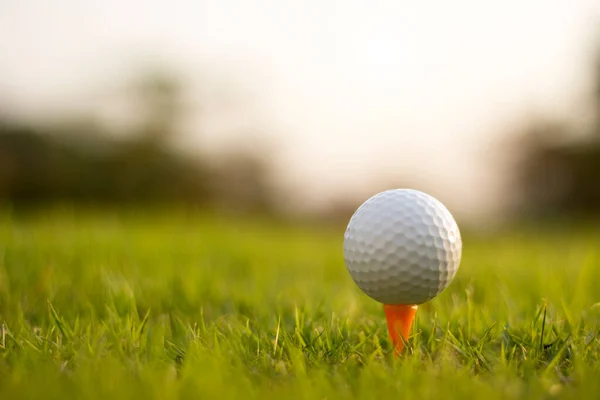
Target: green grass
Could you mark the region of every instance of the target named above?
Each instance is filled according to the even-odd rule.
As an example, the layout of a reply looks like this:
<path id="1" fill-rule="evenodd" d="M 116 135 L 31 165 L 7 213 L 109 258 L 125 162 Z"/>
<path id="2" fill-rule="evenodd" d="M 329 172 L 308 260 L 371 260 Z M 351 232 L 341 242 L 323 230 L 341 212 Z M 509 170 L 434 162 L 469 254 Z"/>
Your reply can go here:
<path id="1" fill-rule="evenodd" d="M 452 285 L 437 298 L 419 308 L 408 349 L 400 359 L 394 359 L 381 306 L 360 292 L 345 269 L 342 252 L 343 225 L 336 229 L 284 226 L 264 221 L 211 218 L 180 213 L 150 215 L 54 212 L 27 218 L 1 214 L 0 225 L 0 399 L 133 398 L 156 399 L 194 398 L 213 399 L 283 398 L 324 399 L 350 398 L 421 399 L 456 398 L 595 398 L 600 391 L 600 232 L 588 229 L 520 230 L 482 237 L 464 233 L 463 263 Z"/>

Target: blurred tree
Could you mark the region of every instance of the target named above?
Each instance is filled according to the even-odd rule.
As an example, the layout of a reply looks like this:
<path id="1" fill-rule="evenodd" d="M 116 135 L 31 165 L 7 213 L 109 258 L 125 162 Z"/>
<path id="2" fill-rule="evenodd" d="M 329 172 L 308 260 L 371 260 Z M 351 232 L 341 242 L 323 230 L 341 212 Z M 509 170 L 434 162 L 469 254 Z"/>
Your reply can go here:
<path id="1" fill-rule="evenodd" d="M 139 107 L 140 117 L 140 123 L 138 127 L 140 137 L 143 137 L 145 142 L 150 142 L 163 146 L 176 135 L 178 122 L 182 118 L 183 104 L 183 86 L 175 75 L 159 68 L 150 67 L 144 73 L 134 78 L 132 90 L 133 102 Z"/>
<path id="2" fill-rule="evenodd" d="M 110 132 L 92 119 L 69 118 L 59 123 L 34 124 L 23 121 L 0 119 L 0 201 L 10 201 L 17 206 L 44 204 L 48 202 L 83 202 L 97 204 L 176 202 L 205 206 L 235 208 L 246 211 L 270 212 L 267 154 L 252 153 L 248 150 L 234 149 L 228 154 L 212 157 L 207 154 L 200 154 L 192 158 L 174 150 L 172 145 L 183 110 L 183 86 L 174 74 L 154 69 L 134 81 L 130 98 L 139 118 L 129 132 Z"/>
<path id="3" fill-rule="evenodd" d="M 600 215 L 600 53 L 594 69 L 594 87 L 592 99 L 593 121 L 589 130 L 583 135 L 578 135 L 575 128 L 561 122 L 535 121 L 520 135 L 518 141 L 513 144 L 513 151 L 520 155 L 516 170 L 516 179 L 521 198 L 520 207 L 522 212 L 530 216 L 585 216 Z"/>
<path id="4" fill-rule="evenodd" d="M 159 148 L 146 147 L 141 158 L 138 141 L 118 141 L 96 132 L 89 125 L 85 128 L 79 124 L 54 126 L 50 128 L 33 128 L 0 120 L 0 198 L 11 201 L 18 205 L 28 205 L 56 201 L 103 203 L 146 202 L 161 200 L 182 200 L 202 202 L 207 196 L 205 172 L 201 165 Z"/>

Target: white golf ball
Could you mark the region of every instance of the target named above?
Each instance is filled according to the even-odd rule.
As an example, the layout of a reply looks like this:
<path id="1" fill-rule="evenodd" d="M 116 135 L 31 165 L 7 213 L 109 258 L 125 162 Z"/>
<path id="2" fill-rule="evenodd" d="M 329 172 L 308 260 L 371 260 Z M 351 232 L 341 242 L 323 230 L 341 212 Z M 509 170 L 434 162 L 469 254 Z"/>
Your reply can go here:
<path id="1" fill-rule="evenodd" d="M 418 305 L 430 300 L 442 292 L 454 278 L 460 264 L 462 252 L 462 241 L 459 229 L 452 215 L 442 203 L 428 194 L 413 189 L 393 189 L 376 194 L 359 207 L 349 221 L 344 238 L 344 258 L 348 271 L 360 289 L 372 298 L 384 304 Z"/>

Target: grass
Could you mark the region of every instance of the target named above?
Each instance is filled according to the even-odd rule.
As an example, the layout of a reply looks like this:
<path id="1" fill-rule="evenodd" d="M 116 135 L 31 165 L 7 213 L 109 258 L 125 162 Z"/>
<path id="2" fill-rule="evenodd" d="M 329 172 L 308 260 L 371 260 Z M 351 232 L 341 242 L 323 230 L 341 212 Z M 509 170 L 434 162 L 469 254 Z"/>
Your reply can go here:
<path id="1" fill-rule="evenodd" d="M 463 263 L 452 285 L 437 298 L 419 308 L 409 345 L 401 359 L 394 359 L 381 306 L 360 292 L 345 269 L 341 247 L 344 227 L 328 228 L 285 226 L 261 220 L 239 220 L 173 213 L 154 216 L 139 214 L 80 213 L 62 211 L 21 218 L 5 212 L 0 219 L 0 399 L 38 398 L 159 399 L 192 398 L 214 399 L 267 398 L 335 399 L 342 398 L 406 398 L 417 399 L 458 398 L 595 398 L 600 388 L 600 232 L 588 229 L 524 229 L 484 236 L 464 233 Z"/>

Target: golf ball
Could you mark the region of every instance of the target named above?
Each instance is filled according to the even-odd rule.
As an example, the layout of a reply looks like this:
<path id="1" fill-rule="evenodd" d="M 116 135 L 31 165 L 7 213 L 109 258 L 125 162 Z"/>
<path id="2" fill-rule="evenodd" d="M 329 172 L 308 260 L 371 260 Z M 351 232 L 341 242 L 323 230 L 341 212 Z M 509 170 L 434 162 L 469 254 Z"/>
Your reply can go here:
<path id="1" fill-rule="evenodd" d="M 442 292 L 454 278 L 460 264 L 462 252 L 462 241 L 458 226 L 448 209 L 435 198 L 425 193 L 411 189 L 393 189 L 376 194 L 361 205 L 351 217 L 345 233 L 343 246 L 345 263 L 350 274 L 359 288 L 372 298 L 384 304 L 418 305 L 430 300 Z"/>

